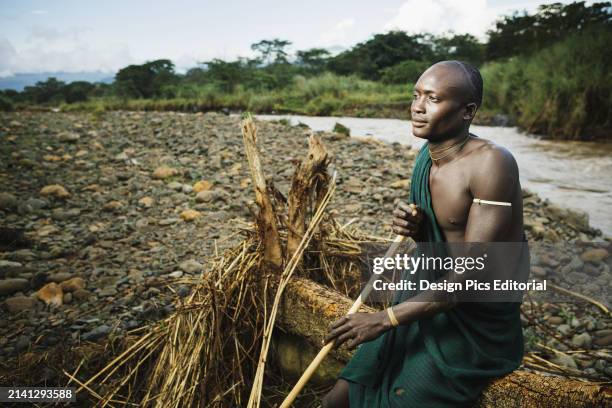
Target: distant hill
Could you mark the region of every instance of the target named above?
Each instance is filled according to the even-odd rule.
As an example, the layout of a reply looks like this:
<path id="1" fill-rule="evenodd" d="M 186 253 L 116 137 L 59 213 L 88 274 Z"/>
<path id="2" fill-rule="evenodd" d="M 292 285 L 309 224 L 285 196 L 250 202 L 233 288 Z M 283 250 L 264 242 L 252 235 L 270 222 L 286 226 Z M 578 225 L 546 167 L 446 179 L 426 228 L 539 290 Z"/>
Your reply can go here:
<path id="1" fill-rule="evenodd" d="M 61 81 L 68 83 L 76 81 L 99 82 L 112 83 L 115 74 L 104 72 L 79 72 L 75 73 L 61 72 L 46 72 L 42 73 L 22 73 L 7 77 L 0 77 L 0 90 L 9 89 L 13 89 L 21 92 L 25 86 L 35 85 L 36 82 L 43 81 L 50 77 L 54 77 Z"/>

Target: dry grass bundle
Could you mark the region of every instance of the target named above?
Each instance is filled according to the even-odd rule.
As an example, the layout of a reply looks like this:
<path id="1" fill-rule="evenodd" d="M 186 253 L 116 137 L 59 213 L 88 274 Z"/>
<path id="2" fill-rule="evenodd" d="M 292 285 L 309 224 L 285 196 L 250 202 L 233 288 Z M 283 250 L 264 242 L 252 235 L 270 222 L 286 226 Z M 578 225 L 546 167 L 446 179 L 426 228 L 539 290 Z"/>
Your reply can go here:
<path id="1" fill-rule="evenodd" d="M 78 374 L 65 373 L 79 385 L 79 391 L 86 390 L 103 406 L 122 405 L 168 407 L 213 406 L 245 406 L 248 391 L 252 389 L 249 406 L 259 406 L 262 396 L 268 349 L 282 290 L 294 272 L 316 279 L 331 286 L 340 281 L 348 282 L 339 290 L 347 294 L 359 290 L 358 257 L 360 253 L 359 241 L 381 240 L 365 236 L 340 225 L 330 216 L 325 214 L 325 209 L 333 194 L 334 182 L 327 173 L 328 157 L 321 141 L 311 136 L 308 157 L 297 167 L 288 201 L 263 176 L 256 148 L 256 130 L 251 120 L 243 122 L 243 132 L 259 210 L 258 218 L 253 225 L 242 229 L 244 241 L 212 261 L 203 276 L 190 282 L 193 286 L 191 296 L 178 302 L 175 314 L 145 329 L 144 334 L 130 344 L 103 368 L 85 382 L 78 380 Z M 288 217 L 281 214 L 288 202 Z"/>

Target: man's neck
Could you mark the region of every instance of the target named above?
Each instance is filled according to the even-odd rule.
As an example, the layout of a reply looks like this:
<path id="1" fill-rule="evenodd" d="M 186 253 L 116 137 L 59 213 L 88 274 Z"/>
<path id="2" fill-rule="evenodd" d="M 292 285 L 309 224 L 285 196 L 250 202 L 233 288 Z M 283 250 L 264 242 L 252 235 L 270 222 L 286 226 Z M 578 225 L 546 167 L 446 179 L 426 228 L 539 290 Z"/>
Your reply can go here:
<path id="1" fill-rule="evenodd" d="M 441 140 L 429 141 L 429 147 L 431 154 L 435 157 L 435 152 L 440 152 L 439 156 L 444 156 L 442 159 L 433 161 L 433 165 L 440 165 L 451 161 L 459 155 L 462 148 L 459 148 L 455 150 L 453 146 L 461 144 L 469 135 L 469 128 L 465 127 L 462 131 L 455 135 Z"/>

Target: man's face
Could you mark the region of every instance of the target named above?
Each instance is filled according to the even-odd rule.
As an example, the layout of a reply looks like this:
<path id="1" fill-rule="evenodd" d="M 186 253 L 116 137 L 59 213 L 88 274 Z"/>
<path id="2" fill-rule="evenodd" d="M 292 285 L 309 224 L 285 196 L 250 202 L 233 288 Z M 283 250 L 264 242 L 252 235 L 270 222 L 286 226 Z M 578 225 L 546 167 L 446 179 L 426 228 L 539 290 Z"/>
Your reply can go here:
<path id="1" fill-rule="evenodd" d="M 461 82 L 463 78 L 455 69 L 442 65 L 435 65 L 424 72 L 414 86 L 413 99 L 411 106 L 413 136 L 433 141 L 444 140 L 461 132 L 465 124 L 466 107 L 465 84 Z"/>

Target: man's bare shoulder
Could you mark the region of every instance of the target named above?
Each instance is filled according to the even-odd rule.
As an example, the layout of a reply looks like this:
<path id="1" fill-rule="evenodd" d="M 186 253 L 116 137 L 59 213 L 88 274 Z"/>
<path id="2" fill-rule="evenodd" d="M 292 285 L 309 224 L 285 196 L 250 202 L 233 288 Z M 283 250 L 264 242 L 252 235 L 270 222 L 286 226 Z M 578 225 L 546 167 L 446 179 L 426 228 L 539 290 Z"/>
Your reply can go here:
<path id="1" fill-rule="evenodd" d="M 499 171 L 514 173 L 518 173 L 518 169 L 515 158 L 509 150 L 489 140 L 477 137 L 479 138 L 473 138 L 470 144 L 470 150 L 466 156 L 470 163 L 478 172 Z"/>
<path id="2" fill-rule="evenodd" d="M 510 200 L 512 191 L 518 182 L 519 177 L 518 166 L 512 154 L 507 149 L 488 140 L 479 138 L 475 138 L 472 143 L 471 150 L 467 154 L 469 171 L 469 189 L 474 196 L 483 199 L 506 201 Z"/>

